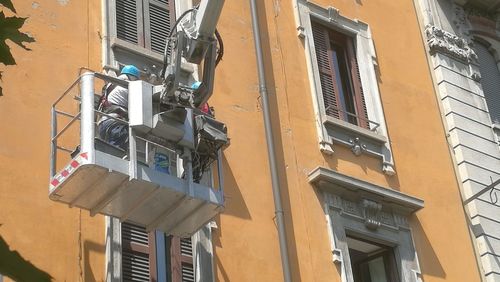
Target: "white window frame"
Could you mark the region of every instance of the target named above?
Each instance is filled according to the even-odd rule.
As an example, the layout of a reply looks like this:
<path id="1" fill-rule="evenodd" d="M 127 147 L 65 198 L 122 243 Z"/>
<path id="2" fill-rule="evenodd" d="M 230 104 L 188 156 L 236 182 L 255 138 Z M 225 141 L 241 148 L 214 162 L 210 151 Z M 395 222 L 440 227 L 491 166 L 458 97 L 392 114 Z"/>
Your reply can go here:
<path id="1" fill-rule="evenodd" d="M 305 42 L 306 57 L 312 97 L 315 114 L 320 150 L 326 154 L 334 154 L 334 143 L 350 147 L 355 155 L 364 153 L 378 157 L 382 160 L 382 171 L 388 175 L 394 175 L 395 171 L 393 159 L 380 97 L 375 69 L 377 66 L 375 50 L 369 26 L 361 21 L 347 18 L 341 15 L 338 10 L 332 7 L 324 8 L 311 2 L 303 0 L 297 0 L 297 6 L 298 34 Z M 375 130 L 369 130 L 326 115 L 324 105 L 318 66 L 311 25 L 312 20 L 352 36 L 355 42 L 357 58 L 367 111 L 369 120 L 379 125 Z"/>
<path id="2" fill-rule="evenodd" d="M 400 281 L 415 282 L 422 282 L 417 253 L 414 246 L 413 239 L 408 221 L 410 215 L 423 207 L 424 203 L 421 199 L 387 188 L 344 175 L 329 169 L 320 167 L 309 173 L 309 182 L 321 191 L 324 200 L 323 204 L 331 246 L 332 260 L 341 270 L 341 277 L 343 282 L 354 282 L 353 275 L 347 240 L 347 235 L 352 235 L 385 245 L 393 249 Z"/>

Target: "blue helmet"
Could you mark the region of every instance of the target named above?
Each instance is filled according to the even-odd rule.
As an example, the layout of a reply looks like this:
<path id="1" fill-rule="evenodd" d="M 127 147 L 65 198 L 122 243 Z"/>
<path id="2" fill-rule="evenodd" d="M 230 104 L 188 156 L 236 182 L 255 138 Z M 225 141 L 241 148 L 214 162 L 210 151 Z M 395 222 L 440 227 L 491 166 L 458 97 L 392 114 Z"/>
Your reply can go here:
<path id="1" fill-rule="evenodd" d="M 126 74 L 131 75 L 137 78 L 141 77 L 140 76 L 140 72 L 138 68 L 133 65 L 127 65 L 123 67 L 121 71 L 121 74 Z"/>
<path id="2" fill-rule="evenodd" d="M 191 86 L 191 88 L 196 90 L 201 86 L 201 82 L 199 81 L 194 82 Z"/>

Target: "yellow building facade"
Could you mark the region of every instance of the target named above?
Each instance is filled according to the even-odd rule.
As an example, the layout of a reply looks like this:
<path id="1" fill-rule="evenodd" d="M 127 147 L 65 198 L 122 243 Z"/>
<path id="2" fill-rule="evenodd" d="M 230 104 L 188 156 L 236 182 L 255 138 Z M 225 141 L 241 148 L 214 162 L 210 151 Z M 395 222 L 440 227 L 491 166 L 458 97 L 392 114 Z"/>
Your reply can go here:
<path id="1" fill-rule="evenodd" d="M 266 85 L 269 98 L 287 246 L 288 266 L 293 281 L 481 281 L 430 72 L 420 25 L 413 1 L 322 0 L 308 1 L 297 0 L 283 1 L 257 1 Z M 50 106 L 85 68 L 99 71 L 119 69 L 121 63 L 134 63 L 146 73 L 152 73 L 161 62 L 153 41 L 131 42 L 117 31 L 119 7 L 133 3 L 161 6 L 168 1 L 114 1 L 40 0 L 14 2 L 18 15 L 29 18 L 22 29 L 36 39 L 29 52 L 11 45 L 18 65 L 3 67 L 2 83 L 4 94 L 0 99 L 0 172 L 0 234 L 10 248 L 38 269 L 49 274 L 56 281 L 120 281 L 124 276 L 114 273 L 107 244 L 110 237 L 109 221 L 102 215 L 90 217 L 89 212 L 49 200 Z M 248 1 L 226 1 L 217 27 L 224 40 L 224 56 L 216 71 L 214 94 L 210 101 L 218 119 L 227 125 L 231 144 L 224 151 L 225 210 L 211 225 L 209 259 L 195 265 L 193 271 L 198 274 L 192 281 L 283 281 L 283 271 L 273 197 L 252 28 L 251 10 Z M 176 0 L 172 12 L 177 16 L 193 4 L 189 0 Z M 157 281 L 170 281 L 171 269 L 167 265 L 165 275 L 158 274 Z M 32 267 L 22 264 L 26 272 Z"/>

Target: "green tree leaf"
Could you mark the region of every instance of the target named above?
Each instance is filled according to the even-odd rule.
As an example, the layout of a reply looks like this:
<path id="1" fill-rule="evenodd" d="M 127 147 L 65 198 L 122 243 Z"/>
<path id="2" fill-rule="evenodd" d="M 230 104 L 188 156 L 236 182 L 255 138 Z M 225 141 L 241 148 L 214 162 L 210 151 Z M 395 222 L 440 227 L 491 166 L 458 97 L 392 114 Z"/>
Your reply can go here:
<path id="1" fill-rule="evenodd" d="M 17 12 L 14 7 L 11 1 L 12 0 L 0 0 L 0 4 L 6 7 L 12 11 L 12 12 L 17 13 Z"/>
<path id="2" fill-rule="evenodd" d="M 26 50 L 31 50 L 24 45 L 24 43 L 28 43 L 35 42 L 34 38 L 25 33 L 18 31 L 23 25 L 26 19 L 27 18 L 11 17 L 5 17 L 3 10 L 0 14 L 0 63 L 7 65 L 12 65 L 16 64 L 15 60 L 12 55 L 9 47 L 6 42 L 6 40 L 9 40 Z"/>
<path id="3" fill-rule="evenodd" d="M 26 20 L 26 18 L 22 18 L 14 16 L 12 17 L 5 17 L 3 10 L 0 13 L 0 64 L 7 65 L 15 65 L 16 63 L 14 58 L 6 41 L 9 40 L 24 49 L 29 51 L 30 49 L 23 44 L 28 43 L 35 42 L 34 38 L 27 34 L 20 31 Z M 11 10 L 12 12 L 17 13 L 13 5 L 11 0 L 0 0 L 0 7 L 5 7 Z M 3 96 L 2 88 L 0 84 L 0 96 Z M 0 83 L 2 79 L 2 73 L 0 70 Z"/>

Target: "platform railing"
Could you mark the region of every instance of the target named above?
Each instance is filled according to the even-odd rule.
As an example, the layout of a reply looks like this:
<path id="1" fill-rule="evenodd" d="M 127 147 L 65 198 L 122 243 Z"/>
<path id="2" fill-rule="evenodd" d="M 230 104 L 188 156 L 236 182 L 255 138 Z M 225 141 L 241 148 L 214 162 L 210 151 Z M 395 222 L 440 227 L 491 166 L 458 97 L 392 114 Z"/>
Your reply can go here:
<path id="1" fill-rule="evenodd" d="M 175 149 L 164 146 L 144 136 L 137 136 L 135 131 L 130 125 L 128 121 L 116 117 L 103 112 L 96 109 L 96 95 L 95 82 L 96 77 L 106 83 L 113 83 L 120 86 L 128 88 L 128 81 L 122 80 L 114 77 L 99 73 L 91 72 L 85 72 L 76 79 L 51 106 L 51 144 L 50 167 L 50 176 L 51 180 L 57 174 L 57 158 L 59 152 L 72 153 L 76 150 L 58 145 L 58 141 L 75 122 L 80 121 L 79 138 L 79 151 L 87 153 L 88 162 L 95 162 L 96 115 L 104 116 L 129 126 L 129 145 L 127 156 L 129 163 L 129 176 L 131 180 L 137 177 L 138 162 L 137 147 L 137 141 L 145 142 L 145 163 L 150 164 L 149 153 L 152 147 L 160 148 L 169 152 L 170 161 L 177 159 L 177 156 L 181 157 L 184 163 L 184 171 L 185 179 L 188 184 L 188 196 L 194 196 L 193 185 L 193 167 L 191 157 L 191 151 L 185 147 L 183 152 L 179 152 Z M 222 154 L 220 149 L 217 155 L 216 167 L 218 182 L 217 188 L 211 187 L 214 191 L 220 200 L 224 199 L 223 179 Z M 59 108 L 60 104 L 63 99 L 70 97 L 68 94 L 75 90 L 79 92 L 71 98 L 76 101 L 78 111 L 74 114 L 67 112 Z M 58 118 L 62 116 L 71 119 L 63 125 L 59 131 Z"/>

